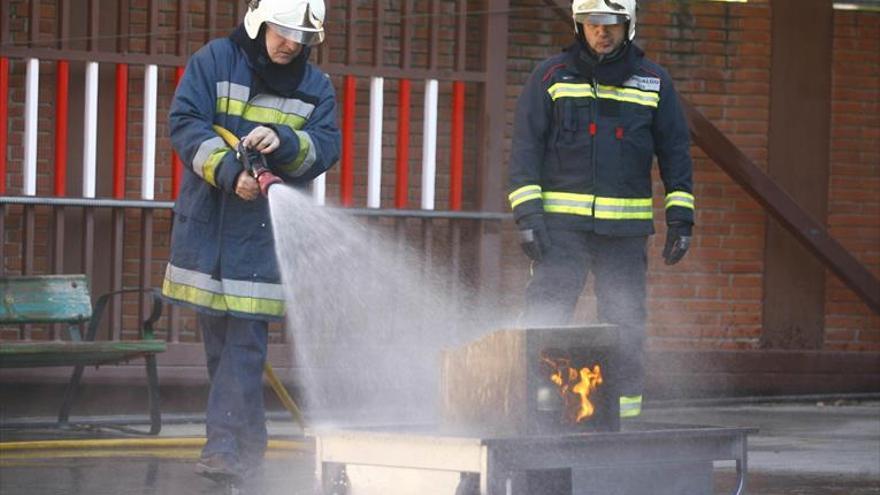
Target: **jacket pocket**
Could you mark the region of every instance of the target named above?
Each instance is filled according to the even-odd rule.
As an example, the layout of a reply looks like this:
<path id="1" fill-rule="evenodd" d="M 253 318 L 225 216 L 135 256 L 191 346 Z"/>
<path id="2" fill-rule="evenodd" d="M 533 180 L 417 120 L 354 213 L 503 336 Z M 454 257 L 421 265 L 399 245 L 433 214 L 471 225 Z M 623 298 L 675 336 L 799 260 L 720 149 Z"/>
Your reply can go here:
<path id="1" fill-rule="evenodd" d="M 557 161 L 556 168 L 568 175 L 574 174 L 588 176 L 591 165 L 591 143 L 592 139 L 591 130 L 595 127 L 591 125 L 591 100 L 584 98 L 568 98 L 560 101 L 557 106 L 559 115 L 558 130 L 554 143 Z"/>

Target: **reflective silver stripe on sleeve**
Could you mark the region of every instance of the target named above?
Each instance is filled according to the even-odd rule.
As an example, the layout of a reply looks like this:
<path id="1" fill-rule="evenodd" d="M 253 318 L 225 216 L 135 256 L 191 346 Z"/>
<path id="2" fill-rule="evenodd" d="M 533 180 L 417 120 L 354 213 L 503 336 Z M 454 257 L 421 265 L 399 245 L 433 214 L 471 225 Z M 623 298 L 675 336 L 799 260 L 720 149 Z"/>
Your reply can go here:
<path id="1" fill-rule="evenodd" d="M 510 203 L 514 204 L 518 204 L 527 200 L 526 198 L 531 199 L 541 199 L 541 188 L 538 186 L 525 186 L 510 194 L 508 198 Z"/>
<path id="2" fill-rule="evenodd" d="M 303 162 L 290 175 L 294 177 L 299 177 L 303 175 L 313 166 L 316 161 L 316 151 L 314 143 L 308 133 L 304 131 L 294 131 L 300 141 L 301 145 L 304 139 L 308 144 L 308 150 Z"/>
<path id="3" fill-rule="evenodd" d="M 674 192 L 667 195 L 665 199 L 665 207 L 668 208 L 672 206 L 679 206 L 687 208 L 694 209 L 695 201 L 694 196 L 688 193 L 682 192 Z"/>
<path id="4" fill-rule="evenodd" d="M 216 136 L 201 143 L 194 156 L 192 162 L 193 171 L 200 177 L 204 178 L 204 167 L 206 162 L 212 153 L 217 149 L 225 147 L 226 145 L 222 138 Z"/>

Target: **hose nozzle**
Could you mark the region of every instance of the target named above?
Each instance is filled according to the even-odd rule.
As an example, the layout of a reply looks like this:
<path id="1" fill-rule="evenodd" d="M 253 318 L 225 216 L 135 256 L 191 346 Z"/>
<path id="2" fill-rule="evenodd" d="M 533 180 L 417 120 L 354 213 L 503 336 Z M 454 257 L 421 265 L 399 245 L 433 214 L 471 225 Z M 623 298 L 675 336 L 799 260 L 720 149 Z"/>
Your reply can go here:
<path id="1" fill-rule="evenodd" d="M 261 172 L 256 175 L 256 178 L 263 196 L 268 197 L 268 190 L 271 185 L 282 182 L 282 180 L 274 174 L 267 169 L 263 169 Z"/>
<path id="2" fill-rule="evenodd" d="M 264 155 L 255 150 L 247 149 L 240 141 L 237 147 L 238 158 L 242 162 L 244 166 L 258 182 L 261 192 L 264 197 L 268 197 L 268 188 L 272 185 L 283 181 L 273 173 L 271 171 L 268 166 Z"/>

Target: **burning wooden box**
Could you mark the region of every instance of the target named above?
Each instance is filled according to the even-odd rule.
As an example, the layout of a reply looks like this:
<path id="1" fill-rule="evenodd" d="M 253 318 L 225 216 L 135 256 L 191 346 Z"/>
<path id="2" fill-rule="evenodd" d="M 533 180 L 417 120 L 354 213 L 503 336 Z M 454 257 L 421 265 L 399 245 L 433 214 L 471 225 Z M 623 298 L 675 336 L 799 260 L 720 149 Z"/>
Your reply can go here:
<path id="1" fill-rule="evenodd" d="M 669 495 L 713 493 L 714 460 L 735 460 L 737 476 L 734 494 L 739 495 L 745 492 L 747 457 L 746 435 L 754 429 L 667 425 L 627 421 L 621 432 L 616 363 L 618 352 L 617 329 L 609 326 L 500 330 L 466 345 L 446 351 L 441 359 L 443 425 L 395 425 L 315 431 L 316 478 L 324 495 L 409 495 L 417 493 L 468 495 L 584 495 L 588 494 Z"/>
<path id="2" fill-rule="evenodd" d="M 444 423 L 500 434 L 539 435 L 619 430 L 619 399 L 616 364 L 618 349 L 617 327 L 607 325 L 516 329 L 496 331 L 461 347 L 445 351 L 442 357 L 441 382 L 441 410 Z"/>

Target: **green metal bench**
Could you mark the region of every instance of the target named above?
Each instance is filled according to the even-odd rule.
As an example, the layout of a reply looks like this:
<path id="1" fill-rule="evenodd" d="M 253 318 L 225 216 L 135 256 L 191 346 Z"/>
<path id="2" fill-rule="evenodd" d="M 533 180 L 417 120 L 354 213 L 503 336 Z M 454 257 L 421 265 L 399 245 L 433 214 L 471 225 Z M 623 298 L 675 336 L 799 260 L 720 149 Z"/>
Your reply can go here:
<path id="1" fill-rule="evenodd" d="M 88 280 L 85 275 L 43 275 L 43 276 L 0 277 L 0 325 L 21 325 L 42 323 L 67 324 L 68 340 L 12 342 L 0 341 L 0 368 L 16 368 L 62 366 L 74 366 L 73 372 L 67 386 L 58 418 L 59 425 L 66 426 L 69 422 L 69 416 L 85 367 L 118 363 L 141 357 L 145 359 L 147 380 L 150 423 L 149 435 L 157 435 L 161 428 L 161 419 L 156 354 L 166 351 L 166 342 L 154 338 L 153 324 L 161 317 L 162 303 L 157 293 L 151 289 L 126 289 L 102 295 L 92 307 Z M 111 341 L 96 340 L 97 331 L 107 304 L 113 296 L 122 293 L 151 293 L 153 297 L 152 311 L 140 328 L 141 340 Z M 85 338 L 81 335 L 80 326 L 88 323 Z"/>

